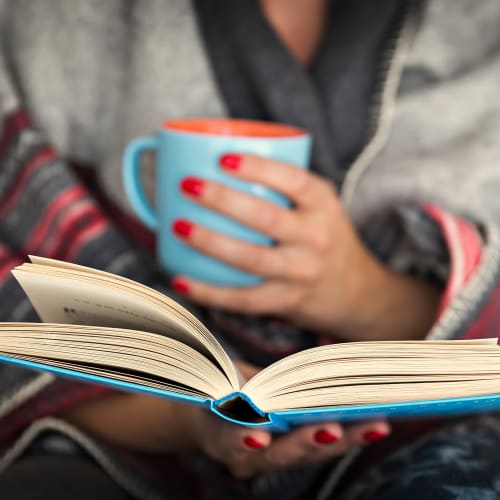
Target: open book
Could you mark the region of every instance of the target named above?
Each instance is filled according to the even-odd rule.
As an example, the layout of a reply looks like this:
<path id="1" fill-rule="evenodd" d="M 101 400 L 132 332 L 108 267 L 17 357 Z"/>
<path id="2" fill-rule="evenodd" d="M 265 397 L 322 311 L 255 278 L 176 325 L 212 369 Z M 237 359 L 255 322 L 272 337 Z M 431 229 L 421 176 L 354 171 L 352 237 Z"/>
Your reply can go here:
<path id="1" fill-rule="evenodd" d="M 134 390 L 205 406 L 221 417 L 240 424 L 282 429 L 305 423 L 329 420 L 345 421 L 381 417 L 455 414 L 500 409 L 500 350 L 495 339 L 460 341 L 402 341 L 343 343 L 312 348 L 284 358 L 261 371 L 248 381 L 244 380 L 217 340 L 201 322 L 175 301 L 150 288 L 119 276 L 72 264 L 38 257 L 31 257 L 31 262 L 17 267 L 12 271 L 44 323 L 0 323 L 0 361 L 12 363 L 113 386 L 122 390 Z"/>

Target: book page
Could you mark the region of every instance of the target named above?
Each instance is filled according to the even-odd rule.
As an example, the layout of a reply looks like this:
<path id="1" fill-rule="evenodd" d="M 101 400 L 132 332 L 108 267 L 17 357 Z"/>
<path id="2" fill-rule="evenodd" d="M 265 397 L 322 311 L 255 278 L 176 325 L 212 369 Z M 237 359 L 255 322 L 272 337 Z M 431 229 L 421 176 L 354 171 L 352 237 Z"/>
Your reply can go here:
<path id="1" fill-rule="evenodd" d="M 238 375 L 234 366 L 222 347 L 208 330 L 190 313 L 179 304 L 158 292 L 131 280 L 108 273 L 67 263 L 62 263 L 48 259 L 34 258 L 40 264 L 24 264 L 15 268 L 13 273 L 26 293 L 40 317 L 45 322 L 107 326 L 135 329 L 162 334 L 182 342 L 203 354 L 220 366 L 235 390 L 239 388 Z"/>
<path id="2" fill-rule="evenodd" d="M 176 340 L 156 334 L 127 329 L 46 323 L 0 323 L 0 355 L 37 362 L 50 367 L 69 369 L 73 372 L 105 376 L 112 379 L 131 382 L 148 387 L 157 388 L 187 395 L 195 395 L 213 399 L 218 399 L 233 391 L 227 379 L 218 367 L 197 351 Z"/>
<path id="3" fill-rule="evenodd" d="M 432 399 L 500 394 L 500 349 L 496 339 L 445 341 L 360 342 L 329 345 L 311 349 L 286 357 L 261 371 L 241 388 L 263 412 L 280 410 L 351 405 L 394 403 Z"/>

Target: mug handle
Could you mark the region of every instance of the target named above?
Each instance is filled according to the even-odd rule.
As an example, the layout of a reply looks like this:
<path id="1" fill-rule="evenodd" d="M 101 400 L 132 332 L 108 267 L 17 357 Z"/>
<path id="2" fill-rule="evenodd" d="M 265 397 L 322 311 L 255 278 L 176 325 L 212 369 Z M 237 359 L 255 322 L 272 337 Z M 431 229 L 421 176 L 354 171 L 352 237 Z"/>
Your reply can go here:
<path id="1" fill-rule="evenodd" d="M 126 147 L 123 159 L 123 181 L 126 194 L 133 208 L 138 216 L 144 223 L 148 227 L 152 230 L 158 229 L 158 218 L 156 212 L 149 201 L 142 186 L 140 176 L 140 158 L 143 152 L 147 150 L 157 151 L 157 139 L 152 135 L 147 137 L 140 137 L 133 140 Z"/>

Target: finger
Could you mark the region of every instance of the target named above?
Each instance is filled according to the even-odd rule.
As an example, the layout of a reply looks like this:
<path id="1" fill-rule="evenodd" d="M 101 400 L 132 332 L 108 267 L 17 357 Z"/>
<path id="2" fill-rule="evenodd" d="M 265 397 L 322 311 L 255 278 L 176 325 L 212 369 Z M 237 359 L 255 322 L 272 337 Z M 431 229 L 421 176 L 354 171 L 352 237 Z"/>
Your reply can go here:
<path id="1" fill-rule="evenodd" d="M 203 451 L 213 458 L 229 465 L 233 462 L 241 463 L 246 460 L 246 456 L 266 448 L 271 444 L 272 438 L 269 432 L 256 428 L 247 428 L 235 425 L 229 422 L 223 421 L 219 418 L 211 414 L 206 414 L 204 423 L 200 427 L 203 434 L 201 441 Z"/>
<path id="2" fill-rule="evenodd" d="M 390 431 L 390 427 L 388 423 L 384 421 L 373 421 L 344 427 L 343 426 L 341 438 L 337 440 L 332 440 L 328 433 L 328 428 L 323 425 L 311 427 L 309 431 L 317 447 L 317 450 L 311 449 L 310 457 L 304 457 L 304 462 L 308 463 L 320 461 L 350 452 L 354 448 L 374 442 L 382 439 L 389 435 Z"/>
<path id="3" fill-rule="evenodd" d="M 248 468 L 257 472 L 261 472 L 289 467 L 294 467 L 326 460 L 347 453 L 357 446 L 369 444 L 384 438 L 390 433 L 390 427 L 386 421 L 374 421 L 343 428 L 339 423 L 325 423 L 303 427 L 293 431 L 287 435 L 274 440 L 271 445 L 266 448 L 259 457 L 250 457 L 248 462 L 253 462 Z"/>
<path id="4" fill-rule="evenodd" d="M 221 157 L 220 162 L 222 168 L 227 172 L 240 179 L 262 184 L 283 194 L 300 208 L 314 208 L 327 196 L 336 196 L 332 185 L 318 176 L 308 171 L 286 163 L 254 155 L 226 154 Z"/>
<path id="5" fill-rule="evenodd" d="M 315 252 L 316 249 L 305 246 L 284 245 L 274 246 L 259 245 L 230 237 L 184 219 L 178 219 L 173 222 L 172 228 L 178 238 L 191 247 L 205 254 L 243 271 L 265 278 L 281 281 L 308 283 L 317 281 L 321 275 L 322 261 Z"/>
<path id="6" fill-rule="evenodd" d="M 259 429 L 239 428 L 235 430 L 233 424 L 231 427 L 222 437 L 225 443 L 224 447 L 218 450 L 221 454 L 215 458 L 226 464 L 233 475 L 240 478 L 248 478 L 256 473 L 252 465 L 254 457 L 260 456 L 268 447 L 272 445 L 272 436 L 268 433 Z"/>
<path id="7" fill-rule="evenodd" d="M 237 221 L 246 226 L 267 235 L 271 238 L 282 242 L 295 241 L 301 236 L 302 232 L 298 230 L 301 224 L 299 216 L 295 211 L 281 207 L 276 204 L 242 192 L 219 183 L 192 177 L 187 177 L 181 183 L 181 189 L 186 196 L 193 201 L 209 209 L 217 212 Z"/>
<path id="8" fill-rule="evenodd" d="M 349 441 L 351 445 L 360 444 L 366 445 L 383 439 L 389 435 L 391 431 L 390 425 L 385 420 L 380 420 L 376 421 L 372 421 L 350 426 L 344 429 L 345 438 Z"/>
<path id="9" fill-rule="evenodd" d="M 299 466 L 323 459 L 326 456 L 334 456 L 343 452 L 344 448 L 342 445 L 343 435 L 342 425 L 336 423 L 324 423 L 318 426 L 304 426 L 274 440 L 270 446 L 258 457 L 249 457 L 253 463 L 254 468 L 261 472 Z"/>
<path id="10" fill-rule="evenodd" d="M 254 244 L 213 231 L 205 227 L 183 219 L 176 219 L 172 225 L 172 229 L 177 237 L 193 248 L 205 254 L 240 270 L 267 278 L 278 278 L 287 276 L 287 270 L 293 268 L 293 263 L 289 262 L 288 252 L 283 252 L 278 247 Z"/>
<path id="11" fill-rule="evenodd" d="M 287 283 L 270 281 L 257 286 L 236 288 L 232 287 L 221 287 L 212 285 L 183 276 L 176 276 L 172 282 L 172 286 L 177 292 L 187 296 L 193 301 L 208 307 L 212 307 L 245 314 L 272 314 L 286 313 L 295 308 L 300 301 L 302 294 L 300 290 Z"/>
<path id="12" fill-rule="evenodd" d="M 261 472 L 268 472 L 318 462 L 344 454 L 352 450 L 356 446 L 365 445 L 384 438 L 390 433 L 390 428 L 386 421 L 375 421 L 354 425 L 344 429 L 339 423 L 325 423 L 303 427 L 295 430 L 268 443 L 266 447 L 262 447 L 258 453 L 234 456 L 233 461 L 229 463 L 233 475 L 240 478 L 246 478 Z"/>

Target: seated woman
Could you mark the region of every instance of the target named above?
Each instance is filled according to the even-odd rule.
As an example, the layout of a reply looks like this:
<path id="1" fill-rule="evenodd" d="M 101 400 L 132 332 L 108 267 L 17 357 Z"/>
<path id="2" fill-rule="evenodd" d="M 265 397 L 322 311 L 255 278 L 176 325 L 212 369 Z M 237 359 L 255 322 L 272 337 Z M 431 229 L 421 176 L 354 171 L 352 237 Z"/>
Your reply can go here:
<path id="1" fill-rule="evenodd" d="M 500 254 L 499 248 L 500 75 L 500 4 L 494 0 L 369 1 L 365 0 L 228 0 L 210 1 L 66 0 L 8 1 L 0 3 L 1 34 L 0 85 L 0 274 L 1 320 L 36 320 L 34 313 L 8 271 L 29 253 L 71 261 L 120 273 L 183 299 L 232 350 L 247 375 L 288 353 L 324 343 L 373 339 L 472 338 L 499 334 Z M 451 498 L 496 498 L 496 462 L 500 425 L 496 416 L 470 418 L 456 422 L 391 423 L 380 420 L 345 427 L 335 422 L 303 427 L 281 436 L 232 426 L 191 407 L 4 366 L 0 368 L 0 441 L 2 448 L 0 491 L 2 498 L 256 498 Z M 120 182 L 122 148 L 136 135 L 150 133 L 162 120 L 182 116 L 227 116 L 283 122 L 305 127 L 315 139 L 310 172 L 299 172 L 287 164 L 228 151 L 220 165 L 234 176 L 268 185 L 293 199 L 293 209 L 275 209 L 202 178 L 182 186 L 192 200 L 262 231 L 278 242 L 273 248 L 256 248 L 207 231 L 194 220 L 178 235 L 189 245 L 264 278 L 263 284 L 246 289 L 223 288 L 158 271 L 152 251 L 152 236 L 131 217 Z"/>

